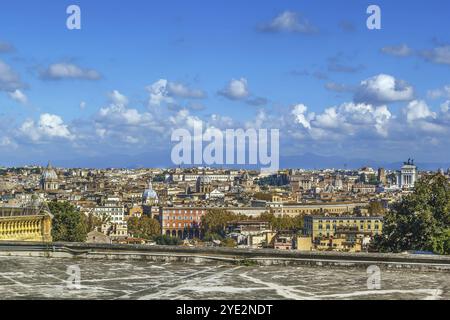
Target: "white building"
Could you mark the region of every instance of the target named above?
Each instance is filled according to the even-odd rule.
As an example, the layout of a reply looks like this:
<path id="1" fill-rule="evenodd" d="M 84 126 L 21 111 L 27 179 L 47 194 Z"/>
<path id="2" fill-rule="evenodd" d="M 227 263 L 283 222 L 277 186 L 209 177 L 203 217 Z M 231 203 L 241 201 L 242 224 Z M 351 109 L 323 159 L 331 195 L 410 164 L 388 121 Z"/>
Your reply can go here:
<path id="1" fill-rule="evenodd" d="M 125 210 L 123 205 L 118 203 L 107 203 L 103 206 L 98 206 L 93 209 L 93 212 L 96 216 L 101 218 L 106 216 L 109 217 L 110 223 L 125 224 L 124 216 Z"/>
<path id="2" fill-rule="evenodd" d="M 224 198 L 225 196 L 225 194 L 217 189 L 215 189 L 209 193 L 209 198 L 216 199 L 220 198 Z"/>
<path id="3" fill-rule="evenodd" d="M 401 169 L 397 174 L 397 184 L 400 188 L 405 189 L 409 189 L 414 188 L 415 182 L 417 181 L 418 175 L 418 171 L 413 159 L 408 159 L 408 161 L 403 163 L 404 164 Z"/>

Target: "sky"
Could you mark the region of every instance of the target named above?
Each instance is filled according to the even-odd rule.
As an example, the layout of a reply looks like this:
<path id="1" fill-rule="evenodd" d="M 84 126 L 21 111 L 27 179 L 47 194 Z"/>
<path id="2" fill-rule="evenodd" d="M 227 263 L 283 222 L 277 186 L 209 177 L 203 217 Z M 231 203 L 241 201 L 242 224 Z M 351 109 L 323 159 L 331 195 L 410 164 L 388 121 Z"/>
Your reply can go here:
<path id="1" fill-rule="evenodd" d="M 180 128 L 190 128 L 200 121 L 208 128 L 229 129 L 233 128 L 280 129 L 280 157 L 301 158 L 303 154 L 394 162 L 412 158 L 422 162 L 449 162 L 450 114 L 450 2 L 445 0 L 413 1 L 373 1 L 351 0 L 339 1 L 211 0 L 173 1 L 112 0 L 80 1 L 46 0 L 4 0 L 0 7 L 0 165 L 42 164 L 48 161 L 67 166 L 171 166 L 171 131 Z M 366 25 L 368 5 L 377 4 L 381 10 L 381 30 L 369 30 Z M 81 30 L 69 30 L 66 25 L 68 5 L 78 5 L 81 10 Z"/>

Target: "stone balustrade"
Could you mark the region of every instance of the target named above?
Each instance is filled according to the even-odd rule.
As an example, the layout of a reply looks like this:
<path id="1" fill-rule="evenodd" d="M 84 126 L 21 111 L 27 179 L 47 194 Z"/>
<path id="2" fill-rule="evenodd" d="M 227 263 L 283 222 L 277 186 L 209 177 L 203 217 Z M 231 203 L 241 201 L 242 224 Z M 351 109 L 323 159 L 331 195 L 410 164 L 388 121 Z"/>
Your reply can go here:
<path id="1" fill-rule="evenodd" d="M 26 208 L 1 208 L 0 213 L 0 241 L 35 241 L 48 242 L 52 240 L 51 233 L 51 215 L 44 211 L 42 212 L 38 210 L 30 210 Z"/>

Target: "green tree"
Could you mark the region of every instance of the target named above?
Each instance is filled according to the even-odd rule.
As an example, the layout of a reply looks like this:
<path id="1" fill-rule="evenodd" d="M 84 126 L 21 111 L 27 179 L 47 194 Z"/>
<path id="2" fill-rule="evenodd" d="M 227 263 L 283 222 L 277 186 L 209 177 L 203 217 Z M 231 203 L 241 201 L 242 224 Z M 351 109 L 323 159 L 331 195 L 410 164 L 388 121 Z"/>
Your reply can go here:
<path id="1" fill-rule="evenodd" d="M 53 241 L 78 242 L 82 242 L 86 241 L 87 231 L 86 219 L 84 215 L 71 204 L 67 202 L 58 202 L 54 201 L 47 204 L 54 217 L 52 221 L 52 233 Z"/>
<path id="2" fill-rule="evenodd" d="M 153 182 L 164 182 L 165 180 L 166 173 L 163 173 L 155 175 L 152 179 Z"/>
<path id="3" fill-rule="evenodd" d="M 258 185 L 263 186 L 284 186 L 290 183 L 287 175 L 285 174 L 276 174 L 274 175 L 269 176 L 261 178 L 260 178 L 256 181 Z"/>
<path id="4" fill-rule="evenodd" d="M 223 238 L 220 234 L 208 232 L 203 236 L 203 240 L 205 241 L 222 240 L 223 240 Z"/>
<path id="5" fill-rule="evenodd" d="M 378 185 L 379 182 L 377 178 L 374 174 L 370 174 L 372 175 L 369 175 L 368 184 L 373 185 Z"/>
<path id="6" fill-rule="evenodd" d="M 383 228 L 383 234 L 375 238 L 374 247 L 380 251 L 399 252 L 406 250 L 420 250 L 431 251 L 441 254 L 450 254 L 449 245 L 450 213 L 450 187 L 448 181 L 444 176 L 437 174 L 437 175 L 425 177 L 416 183 L 414 192 L 393 205 L 391 209 L 385 216 Z"/>
<path id="7" fill-rule="evenodd" d="M 130 217 L 127 222 L 128 229 L 129 233 L 136 237 L 146 239 L 150 239 L 157 235 L 159 235 L 161 232 L 160 224 L 157 220 L 147 216 L 143 216 L 139 218 L 135 217 Z"/>
<path id="8" fill-rule="evenodd" d="M 98 217 L 94 214 L 91 212 L 90 211 L 86 217 L 84 214 L 84 224 L 85 222 L 87 232 L 90 232 L 96 230 L 101 227 L 102 223 L 102 219 Z"/>
<path id="9" fill-rule="evenodd" d="M 260 215 L 259 219 L 265 221 L 269 222 L 272 229 L 276 231 L 283 230 L 299 230 L 303 228 L 303 215 L 298 215 L 294 217 L 288 216 L 287 215 L 281 216 L 276 216 L 272 213 L 264 213 Z"/>
<path id="10" fill-rule="evenodd" d="M 224 238 L 226 239 L 222 240 L 221 245 L 223 247 L 233 248 L 236 247 L 236 241 L 234 239 L 230 238 Z"/>
<path id="11" fill-rule="evenodd" d="M 177 237 L 174 237 L 166 235 L 160 235 L 153 238 L 158 245 L 180 245 L 182 242 L 182 240 Z"/>
<path id="12" fill-rule="evenodd" d="M 218 234 L 223 237 L 225 237 L 226 226 L 229 222 L 236 221 L 244 220 L 246 218 L 243 216 L 234 214 L 223 209 L 212 209 L 207 212 L 201 219 L 202 223 L 202 227 L 204 231 L 204 234 L 209 233 L 213 233 Z"/>
<path id="13" fill-rule="evenodd" d="M 435 235 L 433 238 L 433 252 L 435 252 L 441 254 L 450 254 L 450 229 L 445 229 L 444 231 L 439 234 Z"/>
<path id="14" fill-rule="evenodd" d="M 374 216 L 379 215 L 384 215 L 386 211 L 381 202 L 377 201 L 373 201 L 369 203 L 368 210 L 369 214 Z"/>

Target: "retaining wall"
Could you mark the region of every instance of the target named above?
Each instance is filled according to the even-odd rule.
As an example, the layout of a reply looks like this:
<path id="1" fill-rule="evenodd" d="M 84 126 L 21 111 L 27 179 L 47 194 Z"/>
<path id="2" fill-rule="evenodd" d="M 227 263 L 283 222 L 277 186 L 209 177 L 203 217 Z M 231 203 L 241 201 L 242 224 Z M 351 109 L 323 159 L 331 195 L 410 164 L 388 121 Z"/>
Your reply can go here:
<path id="1" fill-rule="evenodd" d="M 284 251 L 268 249 L 243 249 L 212 247 L 153 246 L 143 245 L 97 244 L 75 243 L 49 243 L 27 242 L 0 242 L 0 256 L 16 256 L 62 258 L 111 259 L 134 259 L 169 262 L 200 263 L 224 263 L 250 265 L 280 265 L 299 264 L 315 266 L 352 267 L 366 267 L 370 265 L 376 265 L 383 268 L 405 269 L 427 271 L 431 270 L 438 271 L 450 271 L 450 256 L 402 254 L 360 253 L 319 252 Z"/>

